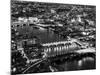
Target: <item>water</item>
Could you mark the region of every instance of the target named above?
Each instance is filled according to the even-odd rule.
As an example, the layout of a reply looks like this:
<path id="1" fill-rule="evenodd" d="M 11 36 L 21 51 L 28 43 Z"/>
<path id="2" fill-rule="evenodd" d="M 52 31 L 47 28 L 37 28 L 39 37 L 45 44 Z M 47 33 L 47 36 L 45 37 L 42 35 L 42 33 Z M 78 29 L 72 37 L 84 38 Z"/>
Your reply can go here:
<path id="1" fill-rule="evenodd" d="M 38 29 L 34 28 L 27 26 L 25 27 L 16 29 L 18 30 L 20 34 L 25 35 L 23 34 L 28 33 L 29 37 L 30 35 L 34 36 L 37 36 L 40 40 L 41 43 L 48 43 L 58 41 L 60 41 L 58 35 L 53 32 L 53 31 L 49 29 L 49 30 L 44 28 L 40 29 L 42 28 Z"/>
<path id="2" fill-rule="evenodd" d="M 85 57 L 81 58 L 83 59 L 77 60 L 72 60 L 74 61 L 70 60 L 72 61 L 67 61 L 67 60 L 63 62 L 59 63 L 61 64 L 56 64 L 56 66 L 57 67 L 51 65 L 49 66 L 52 66 L 52 70 L 53 68 L 54 67 L 54 69 L 57 68 L 55 69 L 59 71 L 67 71 L 82 70 L 95 69 L 96 68 L 95 64 L 96 66 L 95 62 L 96 64 L 95 58 L 91 57 L 87 57 L 89 56 Z M 39 29 L 29 28 L 28 26 L 28 30 L 26 29 L 25 28 L 26 32 L 27 32 L 31 33 L 29 32 L 33 33 L 30 35 L 33 35 L 39 37 L 41 41 L 41 43 L 45 43 L 57 41 L 64 40 L 62 39 L 59 40 L 59 38 L 57 34 L 56 34 L 52 31 L 50 31 L 46 29 Z M 23 29 L 19 29 L 20 34 L 24 33 Z M 43 70 L 44 69 L 45 72 L 47 69 L 43 68 L 41 69 L 40 70 Z M 48 65 L 47 68 L 49 69 Z M 43 71 L 39 71 L 41 72 Z"/>
<path id="3" fill-rule="evenodd" d="M 38 73 L 51 72 L 57 72 L 70 71 L 74 71 L 79 70 L 77 71 L 82 70 L 86 70 L 95 69 L 96 68 L 95 63 L 95 58 L 91 57 L 85 57 L 79 60 L 67 61 L 68 60 L 64 61 L 63 61 L 58 64 L 55 62 L 51 63 L 54 65 L 52 65 L 47 62 L 42 63 L 37 66 L 36 68 L 34 67 L 32 67 L 29 71 L 28 69 L 27 73 Z"/>
<path id="4" fill-rule="evenodd" d="M 58 71 L 69 71 L 80 70 L 84 70 L 95 69 L 96 67 L 95 61 L 96 63 L 95 58 L 91 57 L 85 57 L 79 60 L 67 61 L 66 61 L 62 63 L 58 64 L 57 63 L 57 67 Z"/>

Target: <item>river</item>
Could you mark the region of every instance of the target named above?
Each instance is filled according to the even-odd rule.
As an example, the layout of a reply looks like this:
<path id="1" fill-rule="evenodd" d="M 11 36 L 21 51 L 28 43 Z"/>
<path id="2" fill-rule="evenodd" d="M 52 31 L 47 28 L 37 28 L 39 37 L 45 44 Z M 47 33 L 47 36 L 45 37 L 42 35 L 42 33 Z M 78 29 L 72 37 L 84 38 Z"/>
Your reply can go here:
<path id="1" fill-rule="evenodd" d="M 96 67 L 96 62 L 95 58 L 91 57 L 83 57 L 82 59 L 78 60 L 69 61 L 65 61 L 63 62 L 58 64 L 58 62 L 56 63 L 56 67 L 53 67 L 59 70 L 57 71 L 69 71 L 80 70 L 84 70 L 95 69 Z M 53 68 L 52 67 L 52 69 L 53 69 Z"/>
<path id="2" fill-rule="evenodd" d="M 62 61 L 62 62 L 58 64 L 56 62 L 56 67 L 52 65 L 46 66 L 43 66 L 45 67 L 41 69 L 40 67 L 40 70 L 43 70 L 44 69 L 44 71 L 39 71 L 38 69 L 39 72 L 43 72 L 46 71 L 44 72 L 49 72 L 45 70 L 51 69 L 49 68 L 53 69 L 54 72 L 56 68 L 56 71 L 67 71 L 82 70 L 95 69 L 96 67 L 96 62 L 95 58 L 91 57 L 87 57 L 89 56 L 85 57 L 84 57 L 78 60 L 64 61 Z M 27 33 L 29 29 L 29 33 L 31 30 L 32 34 L 33 35 L 39 37 L 41 41 L 41 43 L 47 43 L 49 42 L 60 41 L 64 39 L 59 39 L 58 35 L 53 32 L 54 31 L 49 31 L 49 30 L 42 28 L 44 29 L 40 29 L 30 28 L 32 29 L 28 28 Z M 24 33 L 23 29 L 18 30 L 21 32 L 19 33 Z M 47 67 L 48 69 L 45 69 Z M 50 68 L 48 67 L 51 66 Z M 33 71 L 36 72 L 37 72 L 37 71 Z"/>
<path id="3" fill-rule="evenodd" d="M 47 43 L 59 41 L 64 39 L 59 39 L 59 36 L 52 31 L 52 30 L 44 28 L 41 28 L 37 29 L 33 27 L 34 28 L 27 26 L 22 28 L 21 27 L 16 30 L 18 30 L 20 35 L 25 35 L 26 33 L 30 36 L 35 36 L 39 38 L 41 43 Z"/>

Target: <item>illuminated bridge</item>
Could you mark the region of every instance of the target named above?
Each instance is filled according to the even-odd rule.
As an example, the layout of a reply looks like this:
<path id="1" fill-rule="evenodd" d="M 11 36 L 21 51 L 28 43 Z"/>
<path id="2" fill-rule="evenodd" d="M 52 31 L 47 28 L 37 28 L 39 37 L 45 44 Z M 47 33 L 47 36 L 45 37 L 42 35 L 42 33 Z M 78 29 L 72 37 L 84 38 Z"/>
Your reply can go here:
<path id="1" fill-rule="evenodd" d="M 73 40 L 66 41 L 54 42 L 50 43 L 42 44 L 44 46 L 43 51 L 44 49 L 44 56 L 42 57 L 54 57 L 60 55 L 61 55 L 73 52 L 78 50 L 82 48 L 86 48 L 84 47 L 86 46 L 83 47 L 83 44 L 76 40 L 77 39 L 71 39 Z"/>

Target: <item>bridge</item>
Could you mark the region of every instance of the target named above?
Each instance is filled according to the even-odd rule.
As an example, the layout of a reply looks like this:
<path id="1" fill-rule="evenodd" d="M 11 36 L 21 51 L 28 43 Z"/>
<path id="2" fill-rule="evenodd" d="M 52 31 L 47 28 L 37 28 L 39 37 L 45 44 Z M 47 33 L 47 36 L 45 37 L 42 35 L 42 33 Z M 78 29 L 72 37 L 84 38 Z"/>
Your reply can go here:
<path id="1" fill-rule="evenodd" d="M 86 53 L 88 49 L 83 51 L 83 50 L 81 51 L 82 48 L 85 49 L 87 48 L 87 44 L 85 44 L 75 39 L 69 39 L 71 40 L 63 41 L 55 42 L 42 44 L 42 45 L 44 48 L 43 47 L 44 52 L 44 56 L 42 57 L 54 57 L 58 55 L 61 55 L 66 54 L 71 52 L 75 52 L 76 51 L 78 53 L 84 52 L 85 51 Z M 91 51 L 91 50 L 90 49 L 90 51 Z"/>
<path id="2" fill-rule="evenodd" d="M 23 72 L 23 74 L 27 72 L 27 71 L 33 67 L 34 67 L 44 61 L 48 58 L 50 57 L 54 57 L 58 55 L 68 54 L 67 53 L 69 52 L 81 54 L 82 53 L 95 53 L 96 49 L 95 51 L 95 48 L 85 48 L 85 46 L 82 50 L 81 47 L 83 44 L 79 41 L 75 39 L 71 39 L 73 40 L 65 41 L 54 42 L 50 43 L 42 44 L 44 47 L 44 54 L 42 58 L 41 59 L 37 59 L 35 62 L 33 58 L 33 60 L 30 60 L 33 64 L 27 67 Z M 54 69 L 53 71 L 51 66 L 49 66 L 49 67 L 53 73 Z M 56 68 L 55 70 L 57 71 Z"/>

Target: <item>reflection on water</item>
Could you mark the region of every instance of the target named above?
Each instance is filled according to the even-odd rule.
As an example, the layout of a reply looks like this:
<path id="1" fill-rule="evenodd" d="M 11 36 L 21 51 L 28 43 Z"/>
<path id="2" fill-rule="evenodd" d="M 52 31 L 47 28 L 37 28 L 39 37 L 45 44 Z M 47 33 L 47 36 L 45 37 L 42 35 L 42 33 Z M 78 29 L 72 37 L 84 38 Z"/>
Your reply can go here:
<path id="1" fill-rule="evenodd" d="M 56 66 L 58 67 L 55 69 L 58 69 L 58 71 L 64 71 L 79 70 L 94 69 L 95 69 L 96 65 L 95 67 L 95 61 L 96 63 L 95 58 L 91 57 L 85 57 L 79 60 L 67 61 L 66 61 Z M 30 34 L 38 37 L 41 39 L 41 43 L 45 43 L 57 41 L 63 40 L 64 39 L 59 39 L 59 36 L 52 31 L 44 28 L 37 29 L 35 28 L 28 28 L 30 27 L 25 28 L 21 29 L 21 28 L 17 30 L 21 33 L 20 34 L 26 33 L 24 32 L 31 33 L 33 34 Z M 49 67 L 52 69 L 53 69 L 54 65 L 53 67 Z"/>
<path id="2" fill-rule="evenodd" d="M 84 70 L 91 69 L 95 69 L 95 58 L 91 57 L 84 57 L 86 58 L 82 58 L 81 60 L 67 61 L 58 65 L 60 67 L 57 69 L 61 69 L 62 68 L 61 72 L 62 71 L 66 71 L 79 70 Z"/>
<path id="3" fill-rule="evenodd" d="M 78 62 L 78 66 L 82 66 L 82 60 L 79 60 Z"/>
<path id="4" fill-rule="evenodd" d="M 86 57 L 88 58 L 84 58 L 81 60 L 85 61 L 89 60 L 90 61 L 94 61 L 94 58 L 90 57 Z"/>
<path id="5" fill-rule="evenodd" d="M 48 62 L 40 64 L 41 67 L 38 67 L 39 70 L 38 70 L 35 72 L 39 71 L 39 73 L 42 72 L 53 72 L 66 71 L 71 71 L 80 70 L 84 70 L 95 69 L 96 68 L 95 63 L 95 58 L 91 57 L 85 57 L 79 60 L 72 60 L 74 61 L 70 60 L 72 61 L 65 60 L 67 61 L 63 61 L 59 63 L 59 60 L 57 63 L 57 61 L 50 64 L 45 64 Z M 33 67 L 30 71 L 32 70 L 32 74 L 34 69 Z M 39 68 L 40 68 L 41 69 L 39 69 Z"/>

